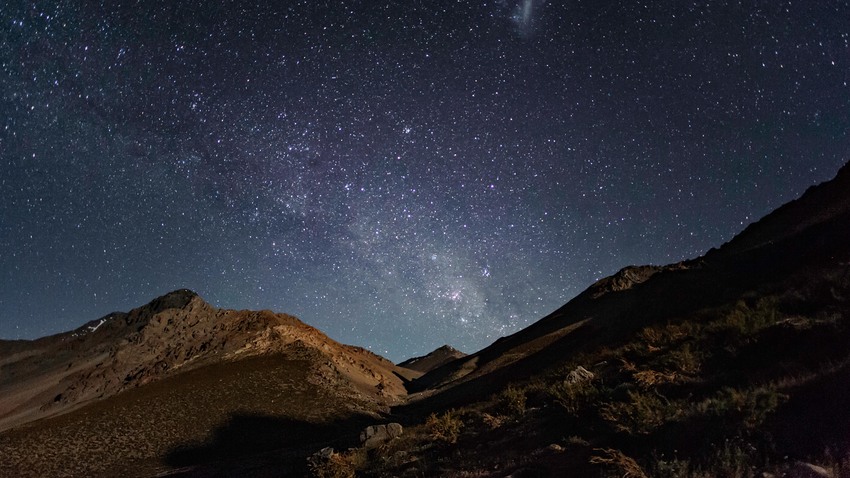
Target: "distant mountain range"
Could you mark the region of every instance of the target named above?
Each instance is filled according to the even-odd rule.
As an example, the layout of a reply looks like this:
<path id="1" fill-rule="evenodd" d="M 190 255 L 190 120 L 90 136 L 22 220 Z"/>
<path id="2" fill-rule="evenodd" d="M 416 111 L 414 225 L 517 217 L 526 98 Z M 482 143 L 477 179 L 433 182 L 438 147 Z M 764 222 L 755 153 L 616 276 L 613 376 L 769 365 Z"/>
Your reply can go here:
<path id="1" fill-rule="evenodd" d="M 666 266 L 629 266 L 594 284 L 548 317 L 469 356 L 447 346 L 396 365 L 364 349 L 340 344 L 295 318 L 283 314 L 215 309 L 189 290 L 175 291 L 127 313 L 113 313 L 70 332 L 31 341 L 0 341 L 0 476 L 301 476 L 564 476 L 847 476 L 850 472 L 850 212 L 850 166 L 844 166 L 833 180 L 819 185 L 750 226 L 732 240 L 698 258 Z M 359 435 L 364 426 L 399 421 L 405 434 L 378 447 L 360 445 Z"/>

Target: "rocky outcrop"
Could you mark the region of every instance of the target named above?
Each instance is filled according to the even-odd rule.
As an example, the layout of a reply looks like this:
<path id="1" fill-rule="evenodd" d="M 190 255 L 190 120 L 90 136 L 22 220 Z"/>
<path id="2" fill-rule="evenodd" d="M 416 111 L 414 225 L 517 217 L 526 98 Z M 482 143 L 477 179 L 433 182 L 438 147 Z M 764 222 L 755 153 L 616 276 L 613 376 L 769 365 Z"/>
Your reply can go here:
<path id="1" fill-rule="evenodd" d="M 362 446 L 369 448 L 373 448 L 402 435 L 403 431 L 402 425 L 398 423 L 391 423 L 387 424 L 375 425 L 365 428 L 360 435 L 360 439 Z"/>
<path id="2" fill-rule="evenodd" d="M 578 365 L 574 370 L 570 371 L 566 378 L 566 382 L 571 384 L 575 384 L 593 380 L 595 378 L 595 374 L 594 374 L 583 367 Z"/>
<path id="3" fill-rule="evenodd" d="M 612 292 L 617 292 L 630 289 L 639 284 L 643 283 L 655 274 L 663 270 L 665 267 L 655 266 L 627 266 L 611 276 L 601 279 L 589 287 L 584 293 L 595 299 Z"/>

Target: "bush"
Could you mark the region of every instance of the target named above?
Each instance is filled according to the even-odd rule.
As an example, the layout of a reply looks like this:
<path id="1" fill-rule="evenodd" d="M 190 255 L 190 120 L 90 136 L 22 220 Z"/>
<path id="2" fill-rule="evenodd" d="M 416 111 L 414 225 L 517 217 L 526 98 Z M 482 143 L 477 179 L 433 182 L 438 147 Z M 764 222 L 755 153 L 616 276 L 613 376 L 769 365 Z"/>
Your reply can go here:
<path id="1" fill-rule="evenodd" d="M 561 406 L 569 415 L 576 415 L 583 409 L 591 405 L 600 393 L 598 388 L 592 382 L 585 382 L 573 383 L 561 382 L 550 386 L 548 392 L 557 405 Z"/>
<path id="2" fill-rule="evenodd" d="M 666 358 L 666 363 L 673 369 L 681 373 L 689 375 L 697 374 L 701 368 L 701 360 L 698 354 L 693 351 L 690 343 L 684 343 L 679 349 L 671 351 Z"/>
<path id="3" fill-rule="evenodd" d="M 353 464 L 345 455 L 334 453 L 326 458 L 322 459 L 309 460 L 309 470 L 312 476 L 316 478 L 355 478 L 355 472 Z"/>
<path id="4" fill-rule="evenodd" d="M 600 465 L 614 472 L 616 477 L 629 478 L 648 478 L 645 473 L 635 460 L 616 449 L 595 449 L 596 454 L 590 458 L 590 463 Z"/>
<path id="5" fill-rule="evenodd" d="M 770 296 L 759 299 L 753 307 L 749 307 L 744 300 L 737 301 L 734 307 L 721 318 L 709 327 L 710 331 L 721 332 L 734 336 L 741 337 L 750 336 L 762 329 L 776 323 L 783 318 L 778 308 L 779 301 L 776 297 Z"/>
<path id="6" fill-rule="evenodd" d="M 519 388 L 512 386 L 510 386 L 497 395 L 497 402 L 498 410 L 505 415 L 512 417 L 518 417 L 524 414 L 526 410 L 526 403 L 527 399 L 525 391 Z"/>
<path id="7" fill-rule="evenodd" d="M 649 434 L 664 423 L 678 418 L 681 414 L 681 410 L 668 403 L 663 402 L 660 397 L 654 394 L 635 391 L 628 391 L 628 401 L 608 403 L 601 408 L 599 413 L 602 418 L 612 424 L 615 430 L 634 435 L 642 435 Z"/>
<path id="8" fill-rule="evenodd" d="M 697 411 L 704 414 L 713 415 L 737 422 L 738 425 L 750 429 L 757 427 L 787 399 L 787 395 L 782 394 L 772 388 L 764 387 L 742 390 L 726 387 L 721 390 L 716 396 L 708 399 L 697 405 Z"/>
<path id="9" fill-rule="evenodd" d="M 637 385 L 644 389 L 648 389 L 659 385 L 676 383 L 680 380 L 679 376 L 675 373 L 660 372 L 652 370 L 642 370 L 633 374 L 633 377 Z"/>
<path id="10" fill-rule="evenodd" d="M 452 410 L 440 415 L 433 413 L 426 420 L 425 426 L 433 439 L 443 441 L 449 443 L 455 443 L 462 429 L 463 423 Z"/>

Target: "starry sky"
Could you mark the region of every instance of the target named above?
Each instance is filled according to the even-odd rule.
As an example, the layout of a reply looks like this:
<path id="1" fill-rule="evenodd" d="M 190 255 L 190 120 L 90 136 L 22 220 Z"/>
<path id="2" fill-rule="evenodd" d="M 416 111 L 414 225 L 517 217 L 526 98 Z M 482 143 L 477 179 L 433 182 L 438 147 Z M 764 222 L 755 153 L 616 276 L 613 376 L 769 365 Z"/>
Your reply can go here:
<path id="1" fill-rule="evenodd" d="M 57 1 L 3 2 L 0 15 L 0 339 L 32 338 L 71 329 L 115 310 L 129 310 L 175 288 L 191 288 L 218 307 L 287 311 L 345 343 L 363 346 L 397 361 L 447 343 L 470 353 L 537 320 L 597 280 L 629 264 L 664 264 L 698 256 L 812 185 L 831 178 L 850 157 L 850 4 L 846 1 L 679 1 L 630 2 L 587 0 L 197 1 Z"/>

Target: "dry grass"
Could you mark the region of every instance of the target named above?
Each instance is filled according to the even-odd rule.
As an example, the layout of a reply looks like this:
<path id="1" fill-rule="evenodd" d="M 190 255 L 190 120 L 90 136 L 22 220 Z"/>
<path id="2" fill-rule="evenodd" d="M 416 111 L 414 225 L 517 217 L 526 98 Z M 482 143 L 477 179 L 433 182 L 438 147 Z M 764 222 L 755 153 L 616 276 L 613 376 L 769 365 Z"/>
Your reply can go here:
<path id="1" fill-rule="evenodd" d="M 600 465 L 614 473 L 610 476 L 615 476 L 625 478 L 648 478 L 646 474 L 634 459 L 615 449 L 607 448 L 604 449 L 598 448 L 594 450 L 597 454 L 590 458 L 590 464 Z"/>
<path id="2" fill-rule="evenodd" d="M 454 411 L 448 411 L 440 415 L 433 413 L 426 419 L 425 426 L 433 439 L 449 443 L 456 443 L 459 435 L 464 424 Z"/>
<path id="3" fill-rule="evenodd" d="M 509 386 L 497 395 L 496 400 L 498 410 L 503 414 L 512 418 L 518 418 L 525 414 L 527 398 L 524 390 L 515 386 Z"/>
<path id="4" fill-rule="evenodd" d="M 288 360 L 279 356 L 255 358 L 214 367 L 197 369 L 96 403 L 66 415 L 38 422 L 0 434 L 0 476 L 151 476 L 168 467 L 166 457 L 178 447 L 199 446 L 221 437 L 214 435 L 214 431 L 226 429 L 234 414 L 278 417 L 282 422 L 304 423 L 299 432 L 308 430 L 308 423 L 320 424 L 344 417 L 347 412 L 339 409 L 339 402 L 357 404 L 328 389 L 320 388 L 310 383 L 310 371 L 306 363 Z M 285 430 L 276 430 L 271 422 L 268 430 L 273 436 L 308 446 L 311 437 L 288 437 Z M 288 446 L 285 442 L 262 443 L 261 437 L 254 437 L 253 442 L 260 441 L 258 452 Z"/>

